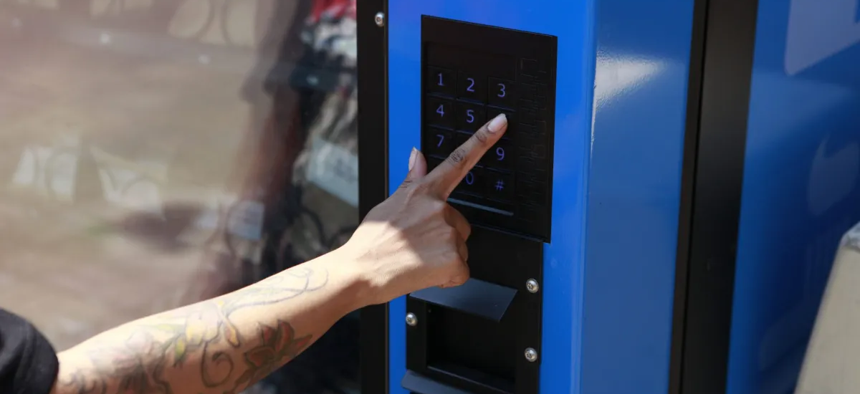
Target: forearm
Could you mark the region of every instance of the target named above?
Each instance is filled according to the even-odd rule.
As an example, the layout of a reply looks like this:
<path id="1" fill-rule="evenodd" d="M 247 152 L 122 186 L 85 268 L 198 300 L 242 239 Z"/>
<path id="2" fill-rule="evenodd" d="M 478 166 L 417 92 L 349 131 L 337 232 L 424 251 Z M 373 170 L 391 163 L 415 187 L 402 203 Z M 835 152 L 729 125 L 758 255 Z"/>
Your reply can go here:
<path id="1" fill-rule="evenodd" d="M 137 393 L 238 393 L 292 359 L 317 339 L 339 319 L 356 308 L 363 306 L 365 288 L 358 276 L 344 270 L 352 264 L 339 260 L 343 254 L 334 252 L 227 295 L 138 320 L 110 330 L 60 354 L 60 374 L 52 394 L 123 392 Z"/>

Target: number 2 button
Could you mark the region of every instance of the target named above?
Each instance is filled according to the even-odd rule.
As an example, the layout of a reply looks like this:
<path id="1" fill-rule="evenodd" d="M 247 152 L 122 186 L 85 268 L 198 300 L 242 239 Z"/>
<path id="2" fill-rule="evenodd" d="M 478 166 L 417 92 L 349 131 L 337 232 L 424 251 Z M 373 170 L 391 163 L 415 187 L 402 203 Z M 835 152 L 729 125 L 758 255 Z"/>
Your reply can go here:
<path id="1" fill-rule="evenodd" d="M 427 124 L 449 128 L 454 128 L 454 121 L 453 123 L 454 116 L 451 101 L 433 98 L 425 98 L 425 119 Z"/>
<path id="2" fill-rule="evenodd" d="M 486 89 L 485 80 L 479 76 L 471 73 L 460 72 L 458 80 L 458 91 L 457 96 L 461 98 L 469 99 L 484 102 L 486 102 Z"/>
<path id="3" fill-rule="evenodd" d="M 489 78 L 489 91 L 488 100 L 489 104 L 499 106 L 510 108 L 513 108 L 515 103 L 515 89 L 514 82 L 512 81 L 494 78 Z"/>

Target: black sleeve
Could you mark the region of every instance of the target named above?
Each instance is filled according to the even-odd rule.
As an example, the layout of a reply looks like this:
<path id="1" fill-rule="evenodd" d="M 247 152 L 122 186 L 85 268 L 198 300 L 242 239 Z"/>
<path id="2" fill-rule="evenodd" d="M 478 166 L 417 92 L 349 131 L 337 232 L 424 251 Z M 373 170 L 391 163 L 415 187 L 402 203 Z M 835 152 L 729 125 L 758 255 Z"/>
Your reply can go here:
<path id="1" fill-rule="evenodd" d="M 23 319 L 0 308 L 0 393 L 7 394 L 49 394 L 58 374 L 59 361 L 53 348 L 45 337 L 32 325 Z"/>

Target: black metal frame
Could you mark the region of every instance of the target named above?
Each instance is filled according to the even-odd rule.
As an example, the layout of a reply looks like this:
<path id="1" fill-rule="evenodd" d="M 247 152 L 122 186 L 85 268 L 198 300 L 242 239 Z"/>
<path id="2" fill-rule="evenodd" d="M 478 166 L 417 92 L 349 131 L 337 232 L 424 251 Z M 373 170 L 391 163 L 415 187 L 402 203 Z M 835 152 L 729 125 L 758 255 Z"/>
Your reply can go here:
<path id="1" fill-rule="evenodd" d="M 374 18 L 379 11 L 387 16 L 388 0 L 357 0 L 358 70 L 358 103 L 359 195 L 359 211 L 362 221 L 371 209 L 386 199 L 388 195 L 388 175 L 387 57 L 387 28 L 378 26 Z M 360 312 L 361 372 L 361 393 L 389 394 L 388 335 L 388 304 L 364 307 Z"/>
<path id="2" fill-rule="evenodd" d="M 754 52 L 758 0 L 697 0 L 695 4 L 689 80 L 682 191 L 677 254 L 671 362 L 669 394 L 693 394 L 724 393 L 726 388 L 735 268 L 750 92 Z"/>

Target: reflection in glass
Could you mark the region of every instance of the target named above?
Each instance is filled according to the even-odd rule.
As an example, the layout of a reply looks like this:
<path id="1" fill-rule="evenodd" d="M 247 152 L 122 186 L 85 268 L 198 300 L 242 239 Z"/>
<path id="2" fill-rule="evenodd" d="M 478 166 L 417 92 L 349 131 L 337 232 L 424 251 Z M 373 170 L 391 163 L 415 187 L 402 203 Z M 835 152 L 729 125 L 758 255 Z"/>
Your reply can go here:
<path id="1" fill-rule="evenodd" d="M 227 292 L 324 253 L 344 243 L 357 225 L 356 46 L 354 0 L 0 0 L 0 174 L 0 305 L 33 321 L 60 351 L 122 322 Z M 358 391 L 358 316 L 350 316 L 339 323 L 311 349 L 249 392 L 262 393 L 345 393 Z"/>

